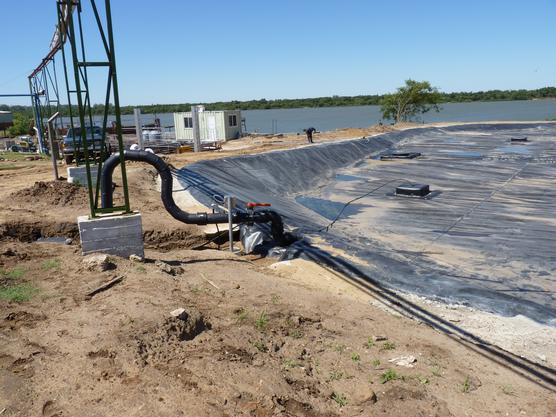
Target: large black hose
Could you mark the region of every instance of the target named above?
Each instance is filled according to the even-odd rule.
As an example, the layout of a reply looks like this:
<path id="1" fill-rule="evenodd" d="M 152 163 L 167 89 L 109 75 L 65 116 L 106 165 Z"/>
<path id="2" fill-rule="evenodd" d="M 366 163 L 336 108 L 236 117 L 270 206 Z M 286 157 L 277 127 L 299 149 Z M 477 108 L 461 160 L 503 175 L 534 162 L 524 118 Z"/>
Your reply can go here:
<path id="1" fill-rule="evenodd" d="M 224 213 L 199 213 L 193 214 L 183 211 L 176 205 L 172 195 L 173 189 L 173 179 L 170 168 L 161 158 L 152 153 L 144 151 L 124 151 L 124 160 L 145 162 L 154 167 L 157 171 L 161 178 L 161 198 L 164 206 L 169 213 L 176 219 L 184 223 L 191 224 L 202 225 L 222 223 L 228 223 L 228 215 Z M 283 223 L 281 217 L 276 212 L 269 210 L 259 210 L 250 212 L 235 212 L 231 215 L 233 224 L 246 223 L 271 223 L 271 231 L 274 239 L 279 243 L 284 243 L 284 236 Z M 110 156 L 104 163 L 101 175 L 101 203 L 103 208 L 108 208 L 113 206 L 113 200 L 112 177 L 114 170 L 120 163 L 120 156 L 118 152 Z"/>

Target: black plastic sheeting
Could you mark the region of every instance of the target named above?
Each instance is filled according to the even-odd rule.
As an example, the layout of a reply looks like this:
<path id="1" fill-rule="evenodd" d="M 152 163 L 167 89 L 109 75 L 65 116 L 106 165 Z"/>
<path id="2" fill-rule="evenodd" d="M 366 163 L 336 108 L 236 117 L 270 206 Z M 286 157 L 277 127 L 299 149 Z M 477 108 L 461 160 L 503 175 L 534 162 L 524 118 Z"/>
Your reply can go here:
<path id="1" fill-rule="evenodd" d="M 430 298 L 459 303 L 508 316 L 523 315 L 542 323 L 556 325 L 556 166 L 556 123 L 535 124 L 485 124 L 463 125 L 440 128 L 422 128 L 339 142 L 309 145 L 303 148 L 200 162 L 180 170 L 180 180 L 201 203 L 209 205 L 214 195 L 234 195 L 241 201 L 269 202 L 284 218 L 287 225 L 306 237 L 289 248 L 285 258 L 304 257 L 332 267 L 349 276 L 365 279 L 378 285 L 411 292 Z M 431 194 L 425 198 L 395 196 L 395 187 L 406 182 L 430 184 Z M 393 152 L 420 152 L 422 156 L 409 160 L 380 161 L 380 155 Z M 311 236 L 318 236 L 336 249 L 333 254 L 311 244 Z M 511 137 L 528 136 L 528 143 L 512 144 Z M 337 253 L 345 253 L 360 259 L 361 263 L 351 262 Z M 355 199 L 353 203 L 344 208 L 345 203 Z"/>

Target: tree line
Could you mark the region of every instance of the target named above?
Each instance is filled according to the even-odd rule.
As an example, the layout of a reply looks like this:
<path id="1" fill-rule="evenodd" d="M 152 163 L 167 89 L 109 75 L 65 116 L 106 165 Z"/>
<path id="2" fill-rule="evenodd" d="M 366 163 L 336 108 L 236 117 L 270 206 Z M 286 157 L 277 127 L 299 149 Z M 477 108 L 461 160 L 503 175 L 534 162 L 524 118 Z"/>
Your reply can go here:
<path id="1" fill-rule="evenodd" d="M 356 106 L 369 105 L 381 105 L 389 95 L 379 95 L 337 96 L 295 99 L 280 99 L 270 100 L 264 99 L 241 101 L 224 101 L 208 103 L 155 104 L 132 106 L 121 106 L 121 114 L 133 114 L 133 107 L 140 107 L 143 113 L 158 114 L 190 111 L 192 105 L 201 104 L 208 110 L 233 110 L 237 109 L 246 110 L 280 109 L 287 108 Z M 456 102 L 497 101 L 530 100 L 535 99 L 556 98 L 556 87 L 545 87 L 540 89 L 528 90 L 495 90 L 472 92 L 466 92 L 438 93 L 438 103 Z M 0 109 L 28 115 L 32 115 L 32 108 L 28 106 L 18 106 L 0 105 Z M 102 115 L 104 111 L 104 104 L 95 104 L 92 108 L 93 115 Z M 60 112 L 65 116 L 69 116 L 69 109 L 68 105 L 63 105 Z M 73 114 L 77 115 L 77 108 L 73 105 Z M 114 114 L 113 109 L 110 105 L 109 114 Z"/>

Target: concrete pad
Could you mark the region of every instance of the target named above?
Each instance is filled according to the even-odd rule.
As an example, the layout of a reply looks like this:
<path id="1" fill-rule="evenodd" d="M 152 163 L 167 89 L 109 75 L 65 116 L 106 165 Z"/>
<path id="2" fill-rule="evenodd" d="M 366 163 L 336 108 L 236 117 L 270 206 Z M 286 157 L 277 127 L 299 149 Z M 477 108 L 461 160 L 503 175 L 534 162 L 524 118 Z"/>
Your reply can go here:
<path id="1" fill-rule="evenodd" d="M 144 249 L 142 229 L 142 219 L 140 213 L 133 213 L 133 214 L 105 216 L 91 219 L 87 216 L 78 216 L 78 223 L 83 255 L 96 252 L 105 253 L 128 258 L 131 255 L 136 255 L 144 258 Z"/>
<path id="2" fill-rule="evenodd" d="M 87 179 L 87 175 L 86 166 L 82 166 L 74 167 L 67 167 L 67 183 L 75 183 L 85 187 L 88 185 Z M 98 165 L 91 165 L 90 167 L 92 184 L 94 188 L 96 185 L 98 169 Z"/>

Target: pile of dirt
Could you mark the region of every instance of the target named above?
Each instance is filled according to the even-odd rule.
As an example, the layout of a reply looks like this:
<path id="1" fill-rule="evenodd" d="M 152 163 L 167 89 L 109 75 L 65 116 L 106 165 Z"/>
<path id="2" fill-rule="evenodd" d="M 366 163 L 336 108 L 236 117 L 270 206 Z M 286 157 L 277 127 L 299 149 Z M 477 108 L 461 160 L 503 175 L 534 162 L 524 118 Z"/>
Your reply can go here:
<path id="1" fill-rule="evenodd" d="M 41 205 L 56 206 L 88 206 L 88 197 L 86 188 L 73 184 L 62 181 L 52 181 L 48 182 L 38 181 L 33 186 L 14 192 L 10 196 L 13 200 L 22 203 L 37 204 L 39 201 Z"/>
<path id="2" fill-rule="evenodd" d="M 189 308 L 189 312 L 184 310 L 178 317 L 169 317 L 161 324 L 144 331 L 137 339 L 137 353 L 143 365 L 147 365 L 151 361 L 155 363 L 165 363 L 171 358 L 176 356 L 181 342 L 192 340 L 205 331 L 210 330 L 212 326 L 208 320 L 195 308 Z"/>

